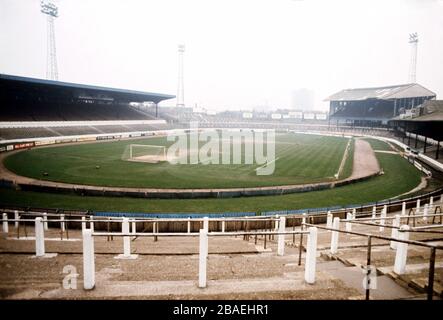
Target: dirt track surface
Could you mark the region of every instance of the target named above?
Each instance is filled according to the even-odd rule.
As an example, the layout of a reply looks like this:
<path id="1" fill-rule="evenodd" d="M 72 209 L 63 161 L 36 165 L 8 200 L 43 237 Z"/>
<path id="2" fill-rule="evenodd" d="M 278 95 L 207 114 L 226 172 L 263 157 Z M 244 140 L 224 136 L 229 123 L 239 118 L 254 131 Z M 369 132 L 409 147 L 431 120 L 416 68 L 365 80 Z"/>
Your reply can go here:
<path id="1" fill-rule="evenodd" d="M 361 139 L 355 139 L 354 149 L 353 170 L 351 176 L 347 179 L 353 179 L 360 178 L 375 174 L 380 171 L 380 167 L 378 161 L 372 148 L 369 142 Z"/>

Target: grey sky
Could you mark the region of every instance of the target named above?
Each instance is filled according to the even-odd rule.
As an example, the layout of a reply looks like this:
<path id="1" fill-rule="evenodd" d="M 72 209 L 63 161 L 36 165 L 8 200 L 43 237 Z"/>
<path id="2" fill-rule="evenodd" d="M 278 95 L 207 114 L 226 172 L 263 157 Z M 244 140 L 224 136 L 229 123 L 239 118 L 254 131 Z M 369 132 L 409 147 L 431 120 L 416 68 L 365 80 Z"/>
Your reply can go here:
<path id="1" fill-rule="evenodd" d="M 248 109 L 256 106 L 287 107 L 291 106 L 291 91 L 300 88 L 308 88 L 315 91 L 316 108 L 325 108 L 324 98 L 343 88 L 407 83 L 410 54 L 408 34 L 414 32 L 419 34 L 417 82 L 437 93 L 437 99 L 443 95 L 443 0 L 333 0 L 154 0 L 150 1 L 108 0 L 57 0 L 60 16 L 56 20 L 56 31 L 59 80 L 156 92 L 177 94 L 177 44 L 185 43 L 185 102 L 189 107 L 195 104 L 212 110 L 231 109 Z M 40 12 L 40 0 L 0 0 L 0 73 L 44 78 L 46 65 L 46 19 Z M 173 105 L 175 101 L 170 100 L 166 104 Z"/>

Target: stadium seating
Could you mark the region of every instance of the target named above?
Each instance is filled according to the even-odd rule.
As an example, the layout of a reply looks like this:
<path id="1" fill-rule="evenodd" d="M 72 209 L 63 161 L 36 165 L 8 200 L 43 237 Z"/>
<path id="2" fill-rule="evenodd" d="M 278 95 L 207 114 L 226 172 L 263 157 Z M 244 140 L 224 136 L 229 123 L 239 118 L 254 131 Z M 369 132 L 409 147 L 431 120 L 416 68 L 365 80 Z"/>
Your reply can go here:
<path id="1" fill-rule="evenodd" d="M 40 104 L 21 104 L 18 106 L 10 105 L 2 106 L 2 111 L 0 114 L 0 121 L 77 121 L 100 120 L 151 120 L 156 118 L 127 105 L 107 104 L 92 104 L 82 103 L 84 104 L 66 105 Z"/>
<path id="2" fill-rule="evenodd" d="M 162 124 L 138 124 L 104 125 L 97 125 L 93 126 L 85 124 L 86 125 L 73 126 L 45 127 L 19 128 L 0 128 L 0 140 L 24 139 L 29 138 L 51 137 L 64 136 L 84 135 L 91 134 L 97 134 L 118 133 L 125 132 L 150 131 L 171 129 L 176 127 L 166 123 Z"/>

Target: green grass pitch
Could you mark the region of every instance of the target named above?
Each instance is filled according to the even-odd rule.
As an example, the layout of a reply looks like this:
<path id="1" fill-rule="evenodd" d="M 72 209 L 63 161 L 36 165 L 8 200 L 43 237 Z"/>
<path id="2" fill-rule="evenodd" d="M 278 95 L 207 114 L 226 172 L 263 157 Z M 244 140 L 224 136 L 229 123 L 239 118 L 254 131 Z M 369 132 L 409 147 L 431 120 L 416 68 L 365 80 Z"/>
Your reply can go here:
<path id="1" fill-rule="evenodd" d="M 367 203 L 390 198 L 410 191 L 420 183 L 421 175 L 418 170 L 398 155 L 392 154 L 376 153 L 377 158 L 384 170 L 385 174 L 366 181 L 332 189 L 303 193 L 298 193 L 279 196 L 270 196 L 218 199 L 176 199 L 172 200 L 160 199 L 145 199 L 110 197 L 97 197 L 53 194 L 0 189 L 0 203 L 7 205 L 14 205 L 24 207 L 41 207 L 101 211 L 128 212 L 180 212 L 184 213 L 201 212 L 230 212 L 248 211 L 259 212 L 269 210 L 278 210 L 312 208 L 342 205 Z"/>
<path id="2" fill-rule="evenodd" d="M 310 183 L 334 180 L 334 175 L 338 170 L 349 138 L 287 133 L 276 134 L 276 155 L 275 170 L 272 175 L 262 176 L 257 175 L 255 170 L 259 165 L 244 164 L 234 165 L 196 164 L 172 165 L 167 162 L 153 163 L 147 163 L 122 160 L 122 155 L 127 152 L 129 144 L 139 144 L 168 146 L 173 144 L 164 137 L 85 144 L 45 147 L 28 150 L 14 154 L 6 158 L 4 163 L 8 169 L 20 175 L 38 179 L 89 185 L 124 187 L 171 188 L 214 188 L 247 187 Z M 352 173 L 352 161 L 353 153 L 350 152 L 343 171 L 340 178 L 345 178 Z M 44 172 L 48 172 L 48 176 L 43 176 Z"/>

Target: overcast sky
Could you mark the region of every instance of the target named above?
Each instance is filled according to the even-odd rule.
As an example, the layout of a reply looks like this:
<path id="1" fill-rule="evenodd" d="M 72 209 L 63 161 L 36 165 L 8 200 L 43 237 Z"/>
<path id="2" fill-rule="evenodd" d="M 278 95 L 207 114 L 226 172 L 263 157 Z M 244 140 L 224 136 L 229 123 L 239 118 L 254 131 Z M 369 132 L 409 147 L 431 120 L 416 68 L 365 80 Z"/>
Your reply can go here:
<path id="1" fill-rule="evenodd" d="M 184 70 L 185 88 L 185 105 L 190 106 L 198 105 L 211 110 L 234 109 L 248 109 L 258 106 L 291 107 L 291 96 L 294 89 L 307 88 L 314 91 L 316 109 L 325 108 L 327 104 L 321 100 L 343 88 L 387 85 L 407 83 L 410 58 L 409 33 L 419 32 L 417 82 L 435 92 L 438 99 L 443 97 L 443 0 L 437 0 L 181 0 L 56 0 L 60 13 L 55 24 L 59 80 L 64 81 L 164 93 L 176 94 L 178 69 L 177 45 L 182 42 L 186 46 Z M 0 73 L 45 78 L 46 62 L 46 18 L 40 14 L 40 0 L 0 0 Z M 174 99 L 162 104 L 175 105 Z"/>

